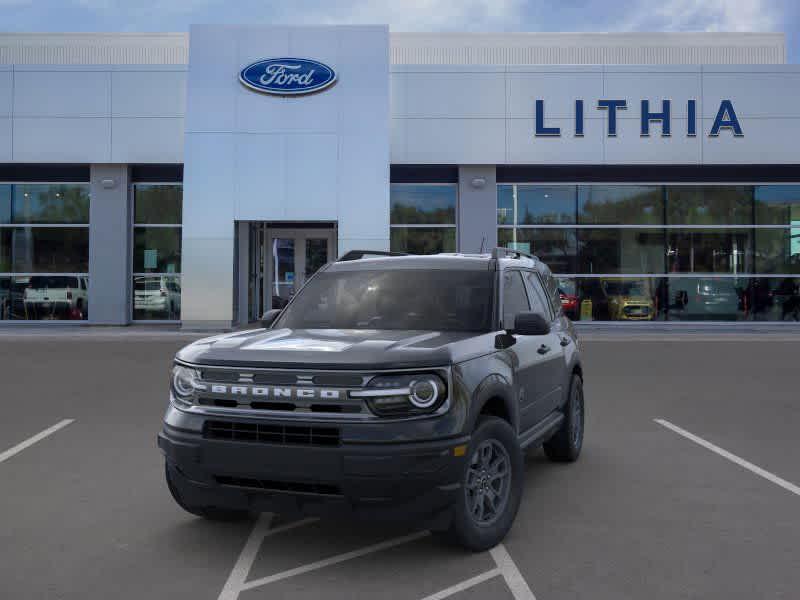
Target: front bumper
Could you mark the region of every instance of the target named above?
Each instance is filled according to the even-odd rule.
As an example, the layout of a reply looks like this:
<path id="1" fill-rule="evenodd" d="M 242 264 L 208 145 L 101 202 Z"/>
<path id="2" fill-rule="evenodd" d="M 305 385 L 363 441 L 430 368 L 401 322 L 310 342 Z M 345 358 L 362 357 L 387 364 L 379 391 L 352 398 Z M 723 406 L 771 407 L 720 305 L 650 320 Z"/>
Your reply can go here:
<path id="1" fill-rule="evenodd" d="M 454 448 L 468 443 L 469 437 L 410 443 L 346 443 L 323 447 L 209 439 L 201 433 L 176 429 L 166 423 L 158 438 L 158 445 L 164 454 L 173 483 L 182 497 L 191 505 L 284 513 L 300 512 L 312 515 L 347 513 L 380 518 L 401 519 L 431 516 L 452 504 L 454 495 L 459 492 L 465 457 L 455 456 Z"/>

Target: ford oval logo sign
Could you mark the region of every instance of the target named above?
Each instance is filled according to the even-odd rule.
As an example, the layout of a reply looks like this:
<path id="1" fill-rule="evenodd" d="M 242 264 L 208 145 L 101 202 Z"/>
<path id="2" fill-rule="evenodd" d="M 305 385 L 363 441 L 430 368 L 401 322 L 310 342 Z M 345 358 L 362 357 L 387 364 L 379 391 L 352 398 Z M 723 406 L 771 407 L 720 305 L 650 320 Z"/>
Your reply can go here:
<path id="1" fill-rule="evenodd" d="M 324 89 L 336 82 L 336 74 L 333 69 L 322 63 L 310 59 L 290 58 L 274 58 L 261 60 L 251 64 L 242 69 L 239 76 L 240 81 L 247 87 L 260 92 L 279 95 L 299 95 L 313 93 Z"/>

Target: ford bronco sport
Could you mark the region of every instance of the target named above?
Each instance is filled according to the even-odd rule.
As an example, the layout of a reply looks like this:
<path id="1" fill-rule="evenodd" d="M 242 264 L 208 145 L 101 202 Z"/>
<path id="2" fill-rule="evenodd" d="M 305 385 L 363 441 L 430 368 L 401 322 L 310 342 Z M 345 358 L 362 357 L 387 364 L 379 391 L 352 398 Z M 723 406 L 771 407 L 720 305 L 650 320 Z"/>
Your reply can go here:
<path id="1" fill-rule="evenodd" d="M 322 515 L 343 511 L 359 515 L 413 519 L 475 551 L 497 545 L 510 529 L 523 495 L 523 449 L 542 445 L 549 459 L 567 462 L 577 460 L 583 443 L 584 411 L 582 371 L 576 334 L 562 310 L 556 282 L 543 262 L 515 251 L 499 249 L 482 255 L 373 256 L 378 253 L 355 251 L 319 270 L 283 309 L 267 312 L 260 329 L 229 333 L 194 342 L 177 353 L 172 371 L 169 406 L 157 441 L 166 458 L 166 482 L 177 503 L 192 514 L 219 519 L 243 518 L 260 511 Z"/>

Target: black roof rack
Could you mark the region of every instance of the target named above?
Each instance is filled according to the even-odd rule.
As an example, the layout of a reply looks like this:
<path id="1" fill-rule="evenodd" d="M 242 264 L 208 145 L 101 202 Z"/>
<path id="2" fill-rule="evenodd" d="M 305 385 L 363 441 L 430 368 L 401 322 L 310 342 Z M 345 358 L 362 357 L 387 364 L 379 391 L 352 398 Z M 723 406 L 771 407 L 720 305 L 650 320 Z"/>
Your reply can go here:
<path id="1" fill-rule="evenodd" d="M 373 250 L 351 250 L 346 253 L 337 260 L 337 262 L 357 260 L 371 256 L 406 256 L 408 253 L 400 252 L 396 252 Z"/>
<path id="2" fill-rule="evenodd" d="M 521 251 L 516 249 L 500 247 L 494 247 L 491 252 L 491 256 L 493 259 L 506 258 L 520 258 L 525 257 L 534 260 L 538 260 L 538 257 Z"/>

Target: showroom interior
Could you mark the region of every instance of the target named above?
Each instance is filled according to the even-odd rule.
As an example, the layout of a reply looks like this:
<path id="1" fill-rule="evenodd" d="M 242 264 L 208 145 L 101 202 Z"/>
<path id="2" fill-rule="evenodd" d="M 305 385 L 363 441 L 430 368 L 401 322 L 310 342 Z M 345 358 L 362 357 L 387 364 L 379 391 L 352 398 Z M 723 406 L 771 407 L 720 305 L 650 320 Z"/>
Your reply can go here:
<path id="1" fill-rule="evenodd" d="M 536 255 L 557 274 L 565 312 L 576 322 L 800 322 L 800 158 L 796 149 L 800 68 L 786 64 L 782 34 L 659 34 L 657 41 L 623 34 L 579 38 L 568 34 L 460 35 L 396 34 L 383 27 L 266 27 L 280 39 L 264 45 L 262 28 L 197 26 L 188 34 L 6 34 L 0 35 L 0 320 L 4 324 L 164 324 L 213 329 L 255 322 L 265 310 L 282 307 L 318 268 L 349 250 L 362 248 L 418 254 L 485 251 L 497 245 Z M 337 85 L 306 98 L 271 98 L 244 88 L 234 76 L 249 60 L 280 55 L 315 56 L 339 70 Z M 622 98 L 615 131 L 605 98 Z M 64 92 L 56 98 L 42 91 L 55 84 Z"/>

